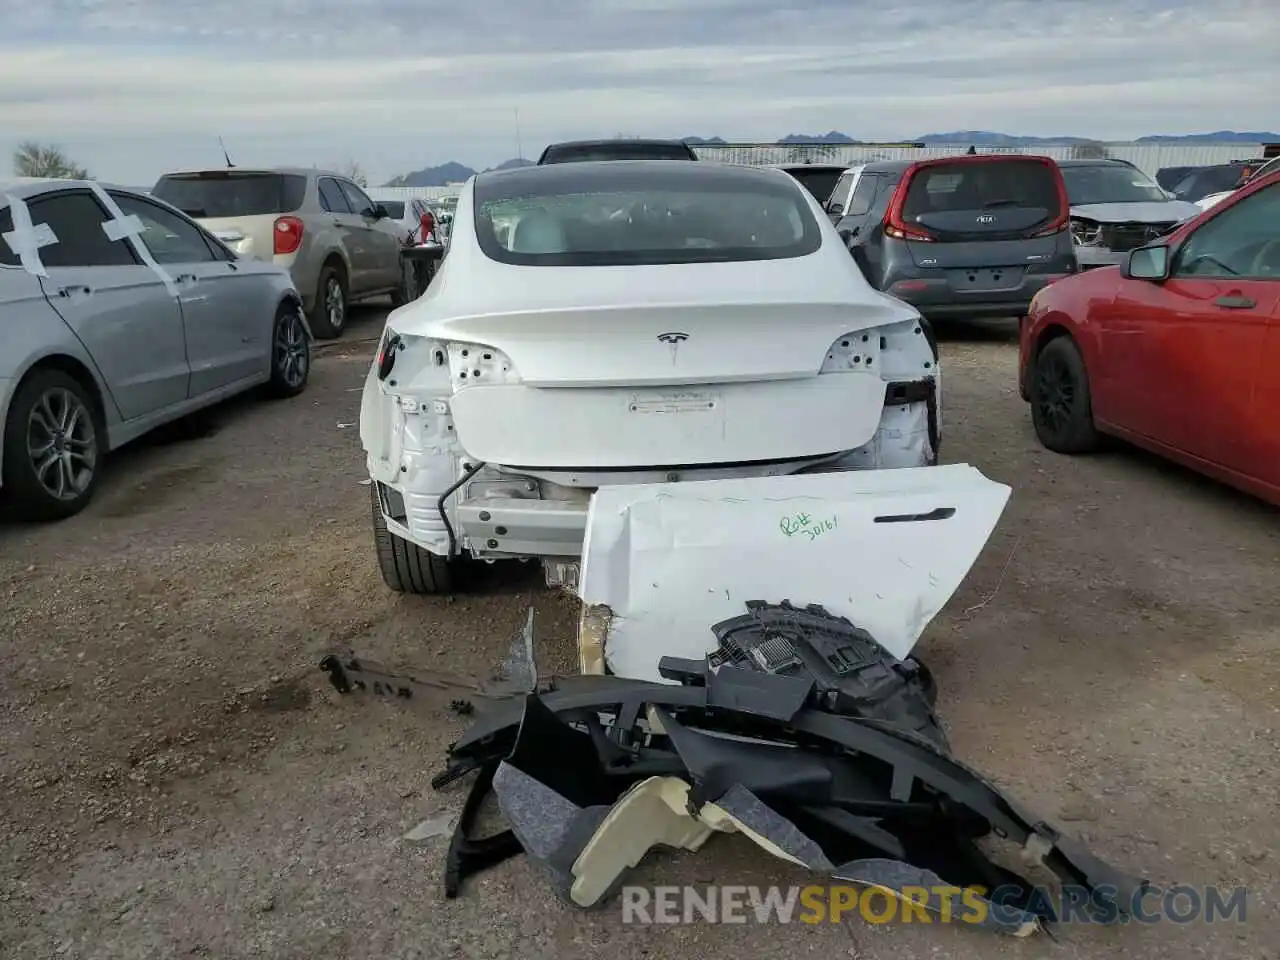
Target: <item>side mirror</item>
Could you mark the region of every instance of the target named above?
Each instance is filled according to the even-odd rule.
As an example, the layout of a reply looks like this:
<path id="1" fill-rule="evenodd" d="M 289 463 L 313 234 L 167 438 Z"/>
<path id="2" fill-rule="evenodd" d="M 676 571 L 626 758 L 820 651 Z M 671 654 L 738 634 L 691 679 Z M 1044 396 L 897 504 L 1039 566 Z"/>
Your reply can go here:
<path id="1" fill-rule="evenodd" d="M 364 215 L 376 220 L 385 219 L 389 217 L 389 213 L 383 205 L 378 203 L 366 211 Z"/>
<path id="2" fill-rule="evenodd" d="M 1139 248 L 1129 253 L 1123 272 L 1126 277 L 1159 282 L 1168 278 L 1170 262 L 1168 245 L 1158 244 Z"/>
<path id="3" fill-rule="evenodd" d="M 825 209 L 828 214 L 840 214 L 842 211 L 842 205 L 840 201 L 836 200 L 829 200 L 825 206 Z"/>

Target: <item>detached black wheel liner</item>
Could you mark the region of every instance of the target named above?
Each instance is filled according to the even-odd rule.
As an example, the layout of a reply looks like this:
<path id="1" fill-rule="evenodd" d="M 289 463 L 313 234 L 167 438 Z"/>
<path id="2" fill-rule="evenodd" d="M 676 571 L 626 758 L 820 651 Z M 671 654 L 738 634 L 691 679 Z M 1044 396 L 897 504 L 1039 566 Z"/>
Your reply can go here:
<path id="1" fill-rule="evenodd" d="M 82 511 L 91 500 L 102 470 L 104 431 L 95 400 L 76 379 L 57 369 L 38 369 L 27 376 L 13 397 L 4 427 L 3 484 L 0 494 L 8 513 L 18 520 L 50 521 L 66 518 Z"/>
<path id="2" fill-rule="evenodd" d="M 448 594 L 454 592 L 459 561 L 438 556 L 388 531 L 379 500 L 376 482 L 370 482 L 371 507 L 375 547 L 380 571 L 387 586 L 397 592 L 421 595 Z"/>
<path id="3" fill-rule="evenodd" d="M 343 271 L 333 263 L 328 263 L 321 270 L 310 322 L 312 332 L 317 339 L 334 339 L 341 336 L 346 326 L 349 303 L 348 298 L 347 280 Z"/>
<path id="4" fill-rule="evenodd" d="M 1100 444 L 1100 437 L 1095 428 L 1092 415 L 1090 385 L 1083 357 L 1076 343 L 1070 337 L 1064 336 L 1050 341 L 1037 354 L 1031 373 L 1030 396 L 1033 424 L 1038 440 L 1049 450 L 1065 454 L 1081 454 L 1096 450 Z"/>
<path id="5" fill-rule="evenodd" d="M 310 341 L 300 305 L 284 303 L 278 310 L 273 326 L 271 368 L 271 379 L 269 383 L 269 392 L 272 396 L 284 398 L 299 395 L 306 387 L 311 366 Z"/>

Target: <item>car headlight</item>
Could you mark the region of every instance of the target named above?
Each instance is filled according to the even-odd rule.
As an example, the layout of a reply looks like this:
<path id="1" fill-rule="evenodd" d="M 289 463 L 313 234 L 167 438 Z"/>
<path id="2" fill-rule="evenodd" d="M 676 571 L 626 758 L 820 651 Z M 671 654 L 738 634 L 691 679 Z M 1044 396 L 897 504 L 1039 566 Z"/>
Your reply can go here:
<path id="1" fill-rule="evenodd" d="M 1071 227 L 1073 240 L 1076 245 L 1087 246 L 1102 245 L 1102 228 L 1100 224 L 1090 220 L 1072 218 Z"/>

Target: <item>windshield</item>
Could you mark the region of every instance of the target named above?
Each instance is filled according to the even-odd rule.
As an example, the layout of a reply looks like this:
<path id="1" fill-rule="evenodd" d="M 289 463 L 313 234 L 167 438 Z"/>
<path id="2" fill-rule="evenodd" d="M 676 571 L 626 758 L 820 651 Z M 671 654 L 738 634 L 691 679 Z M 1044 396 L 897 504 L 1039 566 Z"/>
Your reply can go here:
<path id="1" fill-rule="evenodd" d="M 692 160 L 696 159 L 690 148 L 682 144 L 647 143 L 639 142 L 620 142 L 604 144 L 563 145 L 549 147 L 540 161 L 541 164 L 621 160 Z"/>
<path id="2" fill-rule="evenodd" d="M 1150 177 L 1133 167 L 1120 163 L 1074 166 L 1064 166 L 1062 170 L 1071 205 L 1077 205 L 1162 201 L 1166 201 L 1170 198 Z"/>
<path id="3" fill-rule="evenodd" d="M 953 240 L 1026 238 L 1036 235 L 1045 225 L 1063 213 L 1057 165 L 1048 160 L 1016 157 L 984 157 L 928 162 L 907 175 L 909 179 L 900 212 L 903 221 L 924 227 L 937 238 Z"/>
<path id="4" fill-rule="evenodd" d="M 1280 157 L 1276 157 L 1271 159 L 1256 169 L 1249 175 L 1248 180 L 1252 181 L 1276 172 L 1280 170 Z"/>
<path id="5" fill-rule="evenodd" d="M 825 203 L 831 195 L 836 184 L 844 172 L 844 168 L 828 169 L 809 169 L 802 166 L 787 168 L 787 171 L 821 203 Z"/>
<path id="6" fill-rule="evenodd" d="M 193 218 L 229 218 L 260 215 L 276 215 L 295 211 L 301 206 L 305 195 L 306 181 L 304 176 L 272 173 L 242 173 L 223 171 L 168 175 L 160 178 L 151 194 L 171 204 Z"/>
<path id="7" fill-rule="evenodd" d="M 406 205 L 404 201 L 390 200 L 378 201 L 384 208 L 391 219 L 403 219 Z"/>
<path id="8" fill-rule="evenodd" d="M 798 186 L 791 180 L 754 171 L 662 162 L 642 165 L 596 164 L 572 174 L 548 166 L 532 168 L 536 175 L 523 172 L 478 179 L 474 188 L 477 240 L 486 255 L 499 262 L 528 265 L 597 266 L 769 260 L 802 256 L 818 250 L 822 235 Z"/>

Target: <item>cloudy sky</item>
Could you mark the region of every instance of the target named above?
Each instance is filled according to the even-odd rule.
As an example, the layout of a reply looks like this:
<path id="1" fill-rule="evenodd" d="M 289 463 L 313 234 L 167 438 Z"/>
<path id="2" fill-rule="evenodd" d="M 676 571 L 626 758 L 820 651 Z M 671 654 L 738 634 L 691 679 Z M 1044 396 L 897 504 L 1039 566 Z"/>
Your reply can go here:
<path id="1" fill-rule="evenodd" d="M 54 141 L 100 178 L 146 185 L 164 170 L 218 164 L 220 134 L 238 165 L 359 163 L 374 180 L 453 159 L 481 168 L 517 155 L 517 112 L 524 155 L 536 154 L 547 141 L 589 136 L 694 134 L 746 141 L 837 129 L 860 139 L 890 140 L 959 129 L 1123 139 L 1152 134 L 1280 127 L 1280 0 L 695 0 L 138 0 L 0 0 L 0 149 L 7 158 L 19 140 Z"/>

